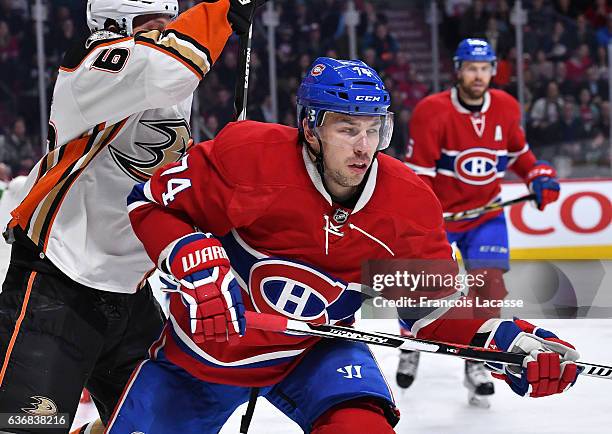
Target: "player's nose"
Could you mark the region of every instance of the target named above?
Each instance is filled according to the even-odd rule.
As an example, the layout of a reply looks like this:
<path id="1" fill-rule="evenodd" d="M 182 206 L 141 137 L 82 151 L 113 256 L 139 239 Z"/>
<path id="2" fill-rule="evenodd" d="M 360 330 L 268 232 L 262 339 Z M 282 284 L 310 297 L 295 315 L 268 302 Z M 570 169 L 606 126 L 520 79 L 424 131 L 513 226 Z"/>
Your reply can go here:
<path id="1" fill-rule="evenodd" d="M 367 148 L 368 140 L 367 132 L 365 131 L 366 130 L 362 131 L 357 135 L 356 140 L 353 146 L 355 150 L 362 150 Z"/>
<path id="2" fill-rule="evenodd" d="M 486 74 L 484 70 L 477 70 L 475 75 L 475 79 L 479 81 L 482 81 L 484 78 Z"/>

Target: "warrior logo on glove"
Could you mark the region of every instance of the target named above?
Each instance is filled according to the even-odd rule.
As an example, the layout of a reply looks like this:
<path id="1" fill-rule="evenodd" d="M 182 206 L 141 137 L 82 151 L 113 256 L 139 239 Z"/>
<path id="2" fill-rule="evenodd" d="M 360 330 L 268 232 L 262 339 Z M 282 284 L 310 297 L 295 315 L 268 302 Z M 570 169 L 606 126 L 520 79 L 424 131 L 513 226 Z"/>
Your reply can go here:
<path id="1" fill-rule="evenodd" d="M 244 335 L 246 324 L 240 287 L 230 269 L 230 265 L 227 255 L 220 242 L 210 234 L 193 233 L 176 241 L 172 247 L 165 264 L 167 268 L 180 284 L 179 292 L 184 302 L 189 308 L 190 324 L 194 342 L 199 343 L 209 340 L 234 343 L 238 337 Z"/>

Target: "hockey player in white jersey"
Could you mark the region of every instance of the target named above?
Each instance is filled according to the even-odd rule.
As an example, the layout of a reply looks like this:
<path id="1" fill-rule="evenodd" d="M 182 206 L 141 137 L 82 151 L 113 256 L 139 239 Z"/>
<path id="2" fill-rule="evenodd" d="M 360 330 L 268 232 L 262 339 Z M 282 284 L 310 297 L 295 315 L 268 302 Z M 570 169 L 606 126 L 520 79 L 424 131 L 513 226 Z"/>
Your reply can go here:
<path id="1" fill-rule="evenodd" d="M 48 152 L 31 171 L 26 184 L 28 195 L 12 213 L 7 233 L 13 245 L 10 265 L 0 298 L 0 413 L 43 415 L 68 413 L 73 420 L 83 386 L 90 390 L 103 422 L 109 417 L 132 370 L 162 329 L 163 315 L 147 284 L 140 282 L 151 263 L 129 224 L 125 199 L 135 182 L 143 182 L 160 166 L 180 159 L 187 148 L 192 94 L 220 54 L 232 30 L 241 35 L 248 31 L 257 1 L 221 0 L 202 2 L 178 16 L 178 0 L 88 0 L 87 21 L 93 34 L 65 54 L 55 86 L 49 125 Z M 66 432 L 66 428 L 44 428 L 13 432 Z"/>

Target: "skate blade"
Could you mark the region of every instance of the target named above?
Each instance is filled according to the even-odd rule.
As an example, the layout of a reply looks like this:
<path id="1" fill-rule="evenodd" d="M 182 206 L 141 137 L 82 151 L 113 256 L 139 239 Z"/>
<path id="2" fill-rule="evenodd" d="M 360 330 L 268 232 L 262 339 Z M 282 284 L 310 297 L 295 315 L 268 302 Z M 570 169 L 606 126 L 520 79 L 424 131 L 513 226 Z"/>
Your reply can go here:
<path id="1" fill-rule="evenodd" d="M 405 390 L 411 387 L 416 377 L 403 374 L 399 374 L 397 375 L 396 376 L 396 383 L 401 389 Z"/>
<path id="2" fill-rule="evenodd" d="M 470 391 L 468 393 L 468 404 L 472 407 L 484 409 L 489 409 L 491 406 L 490 400 L 487 396 L 479 395 L 476 394 Z"/>

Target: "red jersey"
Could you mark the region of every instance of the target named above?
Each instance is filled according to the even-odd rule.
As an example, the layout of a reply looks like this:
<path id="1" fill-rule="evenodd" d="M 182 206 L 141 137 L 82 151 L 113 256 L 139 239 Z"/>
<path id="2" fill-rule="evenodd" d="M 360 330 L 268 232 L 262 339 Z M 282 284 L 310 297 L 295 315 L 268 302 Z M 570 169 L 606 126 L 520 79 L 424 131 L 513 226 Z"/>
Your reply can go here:
<path id="1" fill-rule="evenodd" d="M 459 212 L 485 205 L 500 198 L 500 181 L 509 167 L 523 178 L 536 162 L 535 156 L 529 149 L 520 121 L 520 108 L 516 100 L 504 91 L 491 89 L 485 93 L 483 106 L 479 113 L 471 113 L 459 103 L 456 88 L 428 96 L 416 106 L 410 123 L 410 142 L 407 154 L 406 164 L 429 183 L 442 204 L 444 212 Z M 447 223 L 447 229 L 453 233 L 468 230 L 498 215 L 500 211 L 484 214 L 477 218 Z"/>
<path id="2" fill-rule="evenodd" d="M 361 304 L 360 284 L 362 263 L 369 259 L 414 258 L 449 259 L 452 253 L 446 237 L 440 204 L 428 187 L 402 163 L 380 153 L 374 161 L 354 209 L 347 209 L 333 202 L 324 188 L 318 172 L 298 140 L 298 130 L 284 126 L 244 121 L 229 124 L 211 141 L 195 145 L 181 161 L 162 168 L 146 183 L 136 187 L 129 201 L 130 218 L 136 233 L 155 263 L 160 264 L 166 257 L 174 240 L 198 230 L 215 234 L 221 241 L 229 257 L 233 272 L 242 289 L 245 308 L 311 322 L 327 323 L 350 322 Z M 168 322 L 161 341 L 152 348 L 153 353 L 163 345 L 168 359 L 198 378 L 211 382 L 251 386 L 273 385 L 284 377 L 318 338 L 266 332 L 249 328 L 236 346 L 213 342 L 197 344 L 191 339 L 188 312 L 177 293 L 172 295 Z M 467 321 L 464 328 L 443 324 L 451 322 L 441 318 L 447 311 L 443 309 L 411 324 L 413 333 L 443 340 L 468 343 L 483 321 Z"/>

